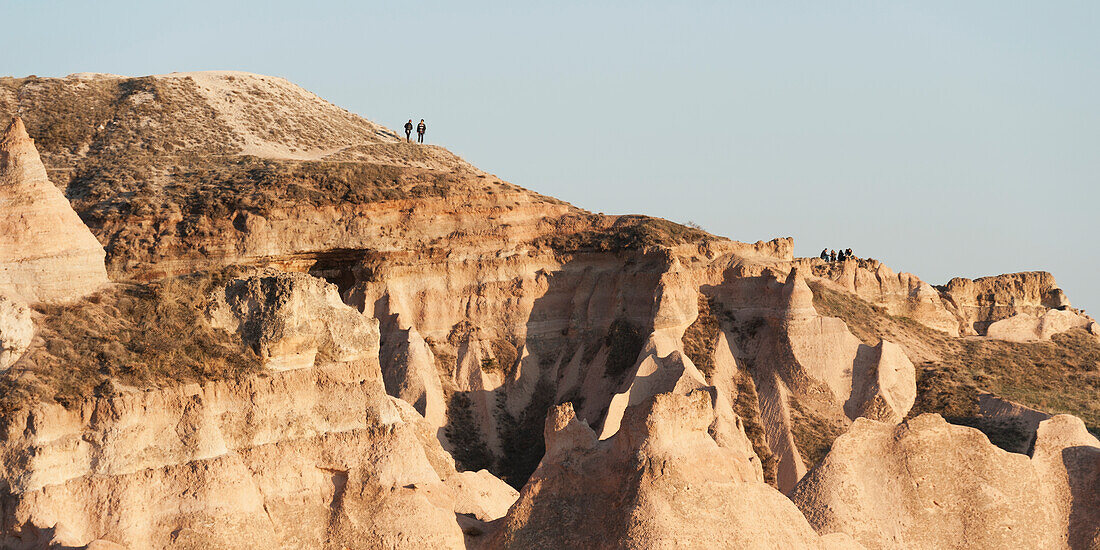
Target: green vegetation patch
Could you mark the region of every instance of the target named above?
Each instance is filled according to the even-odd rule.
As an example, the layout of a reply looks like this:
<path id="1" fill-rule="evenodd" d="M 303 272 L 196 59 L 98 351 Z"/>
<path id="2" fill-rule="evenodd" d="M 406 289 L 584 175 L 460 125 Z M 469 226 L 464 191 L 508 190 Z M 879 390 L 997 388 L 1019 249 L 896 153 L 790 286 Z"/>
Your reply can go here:
<path id="1" fill-rule="evenodd" d="M 537 382 L 531 401 L 518 417 L 511 415 L 504 406 L 506 397 L 503 392 L 497 392 L 497 416 L 503 456 L 499 467 L 494 473 L 511 486 L 520 490 L 537 467 L 545 452 L 543 429 L 548 411 L 554 404 L 554 388 L 551 382 L 544 377 Z M 578 409 L 580 404 L 575 404 Z"/>
<path id="2" fill-rule="evenodd" d="M 645 337 L 640 326 L 622 317 L 614 320 L 610 325 L 604 341 L 609 350 L 606 366 L 606 375 L 613 378 L 622 377 L 635 363 L 645 344 Z"/>
<path id="3" fill-rule="evenodd" d="M 459 470 L 464 471 L 477 471 L 483 469 L 494 469 L 494 462 L 492 454 L 486 444 L 482 441 L 480 428 L 472 409 L 473 403 L 467 392 L 454 392 L 449 396 L 447 413 L 448 421 L 444 429 L 445 435 L 452 446 L 452 455 Z"/>

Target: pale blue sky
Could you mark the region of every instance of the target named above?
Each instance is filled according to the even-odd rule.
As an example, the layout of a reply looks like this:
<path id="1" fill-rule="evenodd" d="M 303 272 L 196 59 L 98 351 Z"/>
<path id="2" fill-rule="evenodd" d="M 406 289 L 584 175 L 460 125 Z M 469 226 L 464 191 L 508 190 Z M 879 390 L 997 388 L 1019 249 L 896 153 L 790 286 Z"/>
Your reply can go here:
<path id="1" fill-rule="evenodd" d="M 430 141 L 445 145 L 480 167 L 520 185 L 605 213 L 642 213 L 698 223 L 713 232 L 746 241 L 793 235 L 800 255 L 816 255 L 822 247 L 849 247 L 937 284 L 950 278 L 1037 269 L 1051 270 L 1076 305 L 1100 311 L 1100 2 L 639 2 L 331 2 L 77 2 L 0 0 L 0 74 L 58 76 L 82 70 L 134 75 L 205 69 L 235 69 L 284 76 L 331 101 L 396 129 L 408 118 L 427 118 Z"/>

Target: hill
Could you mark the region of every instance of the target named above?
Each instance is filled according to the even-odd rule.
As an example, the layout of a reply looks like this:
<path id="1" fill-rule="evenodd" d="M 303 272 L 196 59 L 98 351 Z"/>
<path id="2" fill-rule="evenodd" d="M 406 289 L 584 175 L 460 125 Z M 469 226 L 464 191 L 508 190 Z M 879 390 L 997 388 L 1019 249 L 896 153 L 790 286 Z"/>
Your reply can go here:
<path id="1" fill-rule="evenodd" d="M 734 546 L 760 541 L 836 548 L 887 544 L 888 514 L 869 527 L 817 507 L 858 505 L 828 492 L 846 482 L 852 448 L 888 447 L 887 466 L 924 447 L 879 440 L 939 434 L 958 448 L 943 471 L 959 475 L 978 464 L 1036 479 L 1051 496 L 1092 490 L 1089 430 L 1100 430 L 1100 325 L 1072 306 L 1047 272 L 1012 274 L 936 286 L 868 259 L 834 262 L 794 257 L 790 238 L 746 244 L 653 217 L 599 215 L 503 181 L 439 147 L 405 143 L 391 130 L 340 109 L 282 79 L 231 71 L 139 77 L 85 74 L 61 78 L 0 78 L 0 123 L 19 113 L 51 180 L 103 247 L 110 283 L 57 303 L 29 300 L 22 314 L 0 315 L 0 344 L 34 329 L 2 375 L 2 541 L 9 547 L 83 546 L 100 539 L 134 548 L 337 547 L 643 547 L 677 541 L 703 548 L 716 524 L 728 530 L 718 544 Z M 1050 507 L 1029 541 L 1090 540 L 1091 518 L 1074 503 Z M 1082 462 L 1059 466 L 1044 458 L 1064 448 L 1082 448 Z M 978 496 L 945 513 L 953 521 L 989 504 Z M 1019 511 L 1036 503 L 1022 497 L 1003 504 Z M 595 524 L 607 524 L 601 538 L 588 535 Z M 937 521 L 913 512 L 920 526 Z M 16 260 L 0 254 L 0 271 Z"/>

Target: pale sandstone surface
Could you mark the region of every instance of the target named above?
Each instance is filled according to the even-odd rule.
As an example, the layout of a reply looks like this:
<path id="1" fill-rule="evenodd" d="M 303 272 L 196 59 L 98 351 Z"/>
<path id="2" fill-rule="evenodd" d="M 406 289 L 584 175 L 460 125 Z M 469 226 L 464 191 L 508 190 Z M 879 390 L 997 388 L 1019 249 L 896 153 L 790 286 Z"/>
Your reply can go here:
<path id="1" fill-rule="evenodd" d="M 383 318 L 384 328 L 386 332 L 381 350 L 381 361 L 383 366 L 383 377 L 388 393 L 409 403 L 423 416 L 430 425 L 441 428 L 447 423 L 446 400 L 436 363 L 436 359 L 429 345 L 413 326 L 403 327 L 399 316 L 395 315 L 393 319 Z"/>
<path id="2" fill-rule="evenodd" d="M 336 286 L 316 277 L 304 274 L 266 270 L 246 278 L 235 279 L 214 295 L 208 308 L 208 315 L 213 326 L 235 332 L 261 357 L 266 367 L 273 370 L 286 370 L 312 367 L 317 360 L 344 362 L 365 359 L 377 360 L 377 356 L 369 357 L 370 352 L 377 349 L 379 340 L 377 320 L 364 317 L 341 301 Z"/>
<path id="3" fill-rule="evenodd" d="M 62 193 L 50 182 L 33 140 L 28 136 L 21 118 L 15 117 L 0 138 L 0 293 L 6 293 L 28 302 L 52 302 L 70 300 L 90 293 L 108 282 L 104 261 L 104 249 L 85 225 Z"/>
<path id="4" fill-rule="evenodd" d="M 884 307 L 892 315 L 908 317 L 928 327 L 956 336 L 960 335 L 960 321 L 954 313 L 952 308 L 932 286 L 910 273 L 896 273 L 886 265 L 876 261 L 858 260 L 848 260 L 836 263 L 828 263 L 811 260 L 807 262 L 815 275 L 834 284 L 845 291 L 855 294 L 869 303 Z"/>
<path id="5" fill-rule="evenodd" d="M 600 441 L 586 423 L 577 419 L 570 404 L 558 406 L 548 415 L 545 431 L 547 454 L 507 515 L 492 526 L 497 529 L 487 548 L 774 548 L 779 547 L 822 548 L 859 547 L 849 540 L 832 536 L 827 543 L 817 536 L 789 501 L 761 480 L 759 470 L 746 457 L 752 453 L 743 435 L 735 446 L 721 446 L 707 431 L 717 418 L 712 392 L 700 390 L 686 395 L 660 394 L 626 410 L 621 429 L 611 439 Z"/>
<path id="6" fill-rule="evenodd" d="M 907 414 L 915 396 L 915 374 L 912 364 L 901 350 L 890 342 L 882 342 L 878 349 L 865 345 L 850 332 L 842 319 L 820 316 L 813 305 L 813 295 L 800 269 L 796 267 L 788 273 L 765 270 L 756 276 L 731 277 L 728 269 L 724 270 L 722 282 L 708 287 L 715 302 L 731 313 L 736 323 L 752 325 L 756 336 L 748 348 L 739 351 L 743 360 L 751 363 L 770 448 L 778 458 L 778 482 L 780 490 L 789 491 L 806 471 L 802 455 L 794 438 L 792 409 L 796 407 L 798 415 L 812 414 L 841 431 L 854 419 L 865 414 L 898 420 Z"/>
<path id="7" fill-rule="evenodd" d="M 1050 309 L 1069 308 L 1069 301 L 1050 273 L 1038 271 L 998 275 L 974 279 L 954 278 L 942 288 L 945 297 L 957 309 L 965 324 L 977 334 L 985 334 L 985 330 L 991 323 L 1020 314 L 1039 316 Z"/>
<path id="8" fill-rule="evenodd" d="M 253 312 L 276 311 L 280 314 L 251 316 L 255 334 L 279 334 L 274 325 L 291 325 L 298 340 L 331 345 L 332 319 L 343 317 L 327 309 L 341 307 L 359 321 L 340 326 L 356 337 L 357 354 L 322 353 L 316 364 L 232 381 L 209 382 L 148 391 L 128 390 L 114 396 L 89 399 L 73 410 L 43 403 L 8 419 L 3 442 L 6 524 L 1 537 L 5 548 L 40 548 L 50 541 L 76 547 L 101 538 L 133 548 L 290 548 L 327 546 L 372 547 L 465 547 L 456 512 L 487 521 L 501 515 L 515 498 L 515 491 L 486 472 L 459 474 L 424 419 L 407 403 L 386 395 L 379 366 L 377 324 L 367 322 L 354 309 L 328 300 L 335 290 L 304 275 L 275 276 L 269 273 L 229 282 L 227 289 L 280 289 L 276 292 L 244 293 L 254 299 Z M 296 296 L 309 307 L 286 309 L 286 296 Z"/>
<path id="9" fill-rule="evenodd" d="M 800 259 L 795 264 L 810 268 L 814 276 L 885 310 L 892 315 L 905 317 L 953 336 L 966 335 L 983 335 L 1011 341 L 1048 340 L 1050 336 L 1077 327 L 1088 327 L 1092 319 L 1070 308 L 1068 300 L 1050 273 L 1042 272 L 1022 272 L 975 279 L 955 278 L 939 289 L 908 273 L 896 273 L 883 263 L 872 260 L 852 260 L 830 263 L 814 259 Z"/>
<path id="10" fill-rule="evenodd" d="M 626 408 L 659 393 L 719 385 L 723 400 L 736 400 L 733 382 L 740 355 L 724 329 L 714 362 L 726 370 L 715 380 L 708 381 L 685 355 L 681 337 L 698 315 L 697 300 L 701 289 L 732 309 L 749 309 L 752 315 L 768 318 L 775 341 L 757 351 L 761 368 L 755 372 L 774 452 L 782 456 L 783 487 L 791 488 L 803 472 L 791 437 L 786 398 L 796 385 L 798 394 L 822 395 L 816 388 L 829 388 L 831 396 L 820 398 L 824 412 L 841 426 L 875 405 L 881 417 L 901 418 L 913 403 L 913 365 L 887 341 L 885 353 L 860 343 L 839 319 L 817 316 L 806 281 L 794 276 L 785 284 L 772 275 L 762 275 L 765 288 L 743 287 L 745 281 L 729 271 L 731 266 L 768 259 L 766 249 L 712 243 L 704 256 L 697 251 L 558 256 L 540 250 L 480 259 L 455 254 L 435 262 L 397 258 L 371 267 L 371 279 L 357 283 L 344 296 L 367 314 L 386 321 L 390 336 L 383 350 L 383 369 L 391 395 L 402 396 L 427 413 L 451 391 L 468 397 L 473 426 L 492 453 L 501 458 L 505 443 L 497 405 L 502 398 L 506 412 L 515 419 L 539 407 L 540 399 L 577 400 L 578 416 L 599 427 L 601 440 L 613 435 Z M 638 336 L 637 356 L 615 358 L 632 365 L 621 375 L 608 371 L 609 356 L 626 351 L 604 337 L 616 322 L 631 324 Z M 724 297 L 723 285 L 738 288 L 735 296 Z M 857 412 L 846 416 L 845 405 Z M 428 414 L 442 423 L 446 417 Z M 417 334 L 429 345 L 419 345 Z"/>
<path id="11" fill-rule="evenodd" d="M 1046 479 L 1027 456 L 1006 452 L 990 444 L 984 435 L 975 429 L 947 424 L 939 415 L 926 414 L 894 426 L 865 419 L 857 420 L 848 432 L 835 440 L 827 457 L 800 482 L 790 496 L 819 532 L 846 532 L 868 548 L 1062 548 L 1060 536 L 1066 520 L 1043 490 Z"/>
<path id="12" fill-rule="evenodd" d="M 1088 432 L 1080 419 L 1070 415 L 1058 415 L 1040 423 L 1037 429 L 1031 457 L 1042 478 L 1049 500 L 1055 506 L 1063 527 L 1059 533 L 1062 544 L 1074 549 L 1091 549 L 1100 548 L 1100 440 Z"/>
<path id="13" fill-rule="evenodd" d="M 883 339 L 873 352 L 874 358 L 870 368 L 863 372 L 854 373 L 853 394 L 846 404 L 852 417 L 864 417 L 884 422 L 896 423 L 901 421 L 913 406 L 917 393 L 915 367 L 899 346 Z"/>
<path id="14" fill-rule="evenodd" d="M 1034 315 L 1026 313 L 1020 313 L 1013 316 L 993 322 L 988 326 L 986 335 L 990 337 L 1008 341 L 1021 342 L 1048 340 L 1055 334 L 1062 333 L 1074 328 L 1087 328 L 1095 321 L 1084 315 L 1071 311 L 1053 309 L 1045 311 L 1040 315 Z"/>
<path id="15" fill-rule="evenodd" d="M 58 175 L 108 159 L 131 140 L 161 157 L 260 158 L 266 161 L 406 167 L 393 196 L 365 202 L 309 196 L 260 208 L 226 199 L 224 212 L 190 212 L 176 204 L 151 212 L 81 209 L 114 256 L 113 273 L 132 281 L 238 264 L 307 272 L 330 280 L 269 271 L 235 280 L 213 298 L 212 323 L 239 334 L 264 358 L 269 370 L 258 377 L 90 399 L 72 411 L 45 405 L 14 419 L 2 451 L 12 498 L 5 501 L 4 537 L 79 545 L 98 537 L 143 547 L 426 547 L 560 545 L 607 547 L 718 546 L 851 547 L 844 533 L 817 537 L 791 503 L 763 482 L 763 469 L 738 412 L 763 424 L 761 450 L 778 456 L 778 486 L 786 492 L 796 485 L 821 442 L 805 439 L 806 425 L 841 432 L 861 416 L 897 422 L 906 416 L 915 398 L 914 364 L 935 355 L 906 341 L 861 342 L 841 319 L 818 314 L 807 280 L 822 283 L 948 334 L 980 332 L 999 315 L 1047 315 L 1049 308 L 1068 305 L 1043 275 L 1020 274 L 951 285 L 943 294 L 914 276 L 848 261 L 824 271 L 812 261 L 794 259 L 791 238 L 747 244 L 706 235 L 668 242 L 651 236 L 668 222 L 639 226 L 639 217 L 596 215 L 499 181 L 440 148 L 404 146 L 393 132 L 333 106 L 280 79 L 238 72 L 171 74 L 139 79 L 90 75 L 27 82 L 18 98 L 0 85 L 0 108 L 112 82 L 134 90 L 112 104 L 112 116 L 86 140 L 54 144 L 43 156 Z M 686 353 L 685 331 L 703 315 L 698 300 L 708 303 L 718 331 L 699 368 Z M 526 452 L 539 467 L 506 519 L 485 525 L 507 512 L 517 493 L 484 469 L 501 472 Z M 948 461 L 944 472 L 981 495 L 991 486 Z M 174 183 L 172 172 L 155 172 L 144 182 L 160 193 Z M 547 452 L 540 462 L 529 436 L 545 422 Z M 733 411 L 748 378 L 757 395 L 749 407 Z M 389 172 L 358 182 L 363 188 L 389 183 Z M 156 122 L 156 135 L 129 135 L 147 121 Z M 883 444 L 885 463 L 908 451 Z M 514 468 L 509 481 L 522 483 L 530 469 Z M 547 408 L 572 401 L 575 413 L 559 408 L 547 419 Z M 987 458 L 992 472 L 1013 461 Z M 450 454 L 473 471 L 458 474 Z M 441 174 L 452 187 L 432 190 Z M 876 507 L 877 492 L 859 505 Z"/>
<path id="16" fill-rule="evenodd" d="M 0 293 L 0 372 L 6 370 L 20 358 L 30 345 L 34 334 L 34 327 L 30 310 L 27 306 Z"/>

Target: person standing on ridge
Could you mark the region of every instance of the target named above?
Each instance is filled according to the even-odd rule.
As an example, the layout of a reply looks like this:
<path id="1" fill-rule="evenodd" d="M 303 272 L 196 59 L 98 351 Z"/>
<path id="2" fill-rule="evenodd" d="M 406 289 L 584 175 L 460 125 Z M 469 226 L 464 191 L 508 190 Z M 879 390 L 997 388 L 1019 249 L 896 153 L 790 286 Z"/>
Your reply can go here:
<path id="1" fill-rule="evenodd" d="M 411 143 L 411 133 L 413 129 L 413 124 L 410 118 L 404 126 L 404 128 L 406 135 L 406 141 Z"/>
<path id="2" fill-rule="evenodd" d="M 418 143 L 423 143 L 424 135 L 426 131 L 426 125 L 424 119 L 422 119 L 416 127 L 418 136 Z"/>

